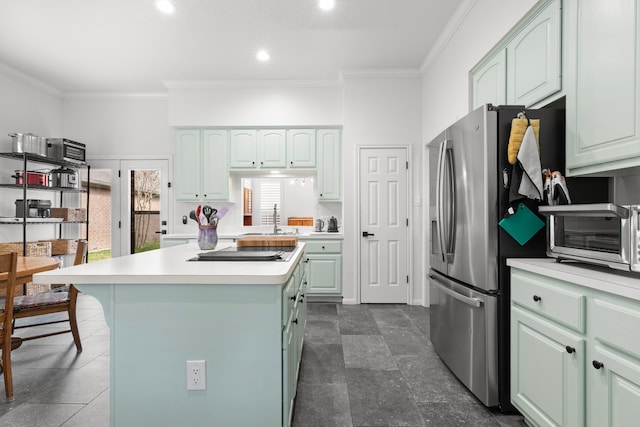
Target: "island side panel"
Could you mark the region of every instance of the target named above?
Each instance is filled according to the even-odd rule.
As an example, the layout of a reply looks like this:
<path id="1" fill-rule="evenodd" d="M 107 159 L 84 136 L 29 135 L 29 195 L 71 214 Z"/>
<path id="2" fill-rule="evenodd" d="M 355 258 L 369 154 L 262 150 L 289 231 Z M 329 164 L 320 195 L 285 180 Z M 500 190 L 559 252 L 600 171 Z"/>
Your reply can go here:
<path id="1" fill-rule="evenodd" d="M 113 285 L 111 348 L 111 426 L 149 425 L 160 426 L 193 425 L 248 426 L 279 426 L 282 419 L 282 368 L 281 285 L 197 285 L 187 284 L 165 285 Z M 207 389 L 203 391 L 186 390 L 186 360 L 205 360 Z"/>

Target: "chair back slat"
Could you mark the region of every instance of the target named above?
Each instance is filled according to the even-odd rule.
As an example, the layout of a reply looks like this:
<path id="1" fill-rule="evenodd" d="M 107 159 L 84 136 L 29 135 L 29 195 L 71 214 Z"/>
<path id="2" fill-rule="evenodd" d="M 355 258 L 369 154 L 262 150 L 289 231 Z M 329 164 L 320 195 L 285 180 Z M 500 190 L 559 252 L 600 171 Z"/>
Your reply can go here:
<path id="1" fill-rule="evenodd" d="M 73 265 L 78 265 L 84 262 L 87 255 L 88 244 L 87 240 L 86 240 L 80 239 L 82 240 L 78 240 L 74 263 Z"/>

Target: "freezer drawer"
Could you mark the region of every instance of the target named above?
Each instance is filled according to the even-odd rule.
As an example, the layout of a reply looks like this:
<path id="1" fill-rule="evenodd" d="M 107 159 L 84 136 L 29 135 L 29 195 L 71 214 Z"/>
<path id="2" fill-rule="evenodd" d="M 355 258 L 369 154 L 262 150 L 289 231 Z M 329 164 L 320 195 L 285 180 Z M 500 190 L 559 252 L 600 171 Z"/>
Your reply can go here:
<path id="1" fill-rule="evenodd" d="M 497 321 L 498 297 L 477 292 L 445 277 L 431 269 L 429 273 L 430 293 L 430 338 L 436 352 L 455 375 L 475 396 L 487 406 L 495 406 L 499 405 L 498 384 Z"/>

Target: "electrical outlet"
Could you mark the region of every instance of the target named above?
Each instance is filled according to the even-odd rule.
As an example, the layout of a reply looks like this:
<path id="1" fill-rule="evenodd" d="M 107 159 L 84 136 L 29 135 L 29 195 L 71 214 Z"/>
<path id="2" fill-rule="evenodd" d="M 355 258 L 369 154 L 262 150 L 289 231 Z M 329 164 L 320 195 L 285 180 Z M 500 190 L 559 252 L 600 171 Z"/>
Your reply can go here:
<path id="1" fill-rule="evenodd" d="M 186 368 L 187 386 L 187 390 L 206 390 L 206 377 L 205 360 L 193 360 L 186 362 Z"/>

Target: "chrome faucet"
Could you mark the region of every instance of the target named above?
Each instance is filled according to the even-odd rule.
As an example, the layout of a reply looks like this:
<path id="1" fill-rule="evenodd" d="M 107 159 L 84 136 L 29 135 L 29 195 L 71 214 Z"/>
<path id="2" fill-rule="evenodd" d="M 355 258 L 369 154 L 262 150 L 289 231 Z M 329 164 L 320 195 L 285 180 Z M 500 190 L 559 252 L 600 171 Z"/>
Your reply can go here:
<path id="1" fill-rule="evenodd" d="M 273 222 L 274 226 L 273 234 L 277 234 L 278 233 L 277 222 L 277 204 L 274 204 L 273 218 Z"/>

